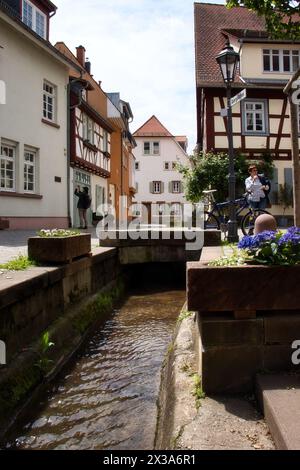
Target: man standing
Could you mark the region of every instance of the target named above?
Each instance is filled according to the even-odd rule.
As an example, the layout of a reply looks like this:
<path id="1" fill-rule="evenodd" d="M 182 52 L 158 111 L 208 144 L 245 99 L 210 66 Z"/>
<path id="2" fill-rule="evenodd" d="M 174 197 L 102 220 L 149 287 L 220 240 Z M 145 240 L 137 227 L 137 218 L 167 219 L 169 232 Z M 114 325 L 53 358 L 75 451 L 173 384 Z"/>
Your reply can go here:
<path id="1" fill-rule="evenodd" d="M 87 209 L 89 209 L 91 205 L 91 199 L 89 195 L 89 188 L 84 186 L 83 191 L 80 191 L 80 187 L 78 186 L 75 190 L 75 195 L 79 198 L 78 202 L 77 207 L 79 213 L 80 223 L 80 228 L 83 229 L 87 229 Z"/>

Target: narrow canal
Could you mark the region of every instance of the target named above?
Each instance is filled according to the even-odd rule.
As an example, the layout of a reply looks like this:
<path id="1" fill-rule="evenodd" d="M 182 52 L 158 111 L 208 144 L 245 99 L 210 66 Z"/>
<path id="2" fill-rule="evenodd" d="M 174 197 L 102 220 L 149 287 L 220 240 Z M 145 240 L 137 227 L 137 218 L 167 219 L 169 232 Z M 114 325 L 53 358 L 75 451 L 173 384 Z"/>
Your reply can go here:
<path id="1" fill-rule="evenodd" d="M 161 366 L 173 333 L 176 321 L 185 300 L 185 293 L 184 289 L 166 290 L 151 287 L 146 291 L 132 292 L 120 309 L 114 311 L 105 324 L 100 327 L 78 355 L 66 374 L 50 387 L 44 399 L 36 406 L 35 415 L 28 419 L 26 424 L 13 431 L 6 448 L 33 449 L 135 449 L 153 449 L 157 412 L 157 400 L 160 381 Z"/>

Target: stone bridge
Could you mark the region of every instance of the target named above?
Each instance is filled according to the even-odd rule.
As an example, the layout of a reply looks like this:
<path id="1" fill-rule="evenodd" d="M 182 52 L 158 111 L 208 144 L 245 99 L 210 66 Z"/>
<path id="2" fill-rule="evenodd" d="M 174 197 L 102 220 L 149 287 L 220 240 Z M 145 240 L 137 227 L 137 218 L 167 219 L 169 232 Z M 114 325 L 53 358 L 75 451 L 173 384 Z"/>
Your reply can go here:
<path id="1" fill-rule="evenodd" d="M 221 232 L 213 230 L 204 231 L 203 229 L 191 228 L 193 229 L 171 228 L 150 228 L 139 230 L 117 230 L 113 232 L 102 232 L 100 236 L 100 247 L 118 247 L 120 264 L 124 265 L 148 263 L 167 263 L 176 262 L 199 261 L 203 246 L 219 246 L 221 243 Z"/>

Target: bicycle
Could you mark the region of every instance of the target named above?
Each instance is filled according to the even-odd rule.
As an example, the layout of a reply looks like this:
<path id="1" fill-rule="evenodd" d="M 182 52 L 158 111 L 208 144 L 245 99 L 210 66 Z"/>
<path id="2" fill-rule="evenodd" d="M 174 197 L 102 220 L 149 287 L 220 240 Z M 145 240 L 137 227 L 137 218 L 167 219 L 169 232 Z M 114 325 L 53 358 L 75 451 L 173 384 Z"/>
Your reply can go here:
<path id="1" fill-rule="evenodd" d="M 207 196 L 206 205 L 212 206 L 210 210 L 204 212 L 204 230 L 214 229 L 221 230 L 225 233 L 228 231 L 228 221 L 229 219 L 225 209 L 229 209 L 230 203 L 229 201 L 218 203 L 215 201 L 214 194 L 218 190 L 211 190 L 202 192 Z M 253 235 L 255 222 L 257 217 L 262 214 L 269 214 L 269 211 L 257 209 L 252 209 L 248 201 L 246 194 L 240 198 L 235 200 L 236 212 L 237 221 L 241 215 L 241 228 L 244 235 Z M 246 210 L 247 210 L 246 214 L 241 214 Z"/>

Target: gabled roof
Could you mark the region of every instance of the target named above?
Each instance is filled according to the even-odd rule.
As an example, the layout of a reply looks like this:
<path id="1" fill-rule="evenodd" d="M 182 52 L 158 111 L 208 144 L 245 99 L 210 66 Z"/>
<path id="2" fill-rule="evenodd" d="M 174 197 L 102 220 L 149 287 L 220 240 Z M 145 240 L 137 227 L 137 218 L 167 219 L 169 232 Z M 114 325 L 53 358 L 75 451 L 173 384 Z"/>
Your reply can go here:
<path id="1" fill-rule="evenodd" d="M 215 58 L 225 46 L 226 42 L 226 35 L 231 35 L 224 30 L 233 30 L 236 34 L 236 27 L 245 30 L 250 30 L 258 32 L 265 31 L 265 20 L 261 17 L 244 7 L 236 7 L 228 10 L 225 5 L 200 3 L 195 3 L 194 7 L 195 23 L 195 45 L 196 67 L 196 82 L 198 87 L 208 84 L 224 83 L 217 63 Z"/>
<path id="2" fill-rule="evenodd" d="M 157 118 L 154 114 L 149 120 L 144 123 L 141 127 L 134 132 L 134 137 L 173 137 L 173 136 L 163 125 Z"/>

